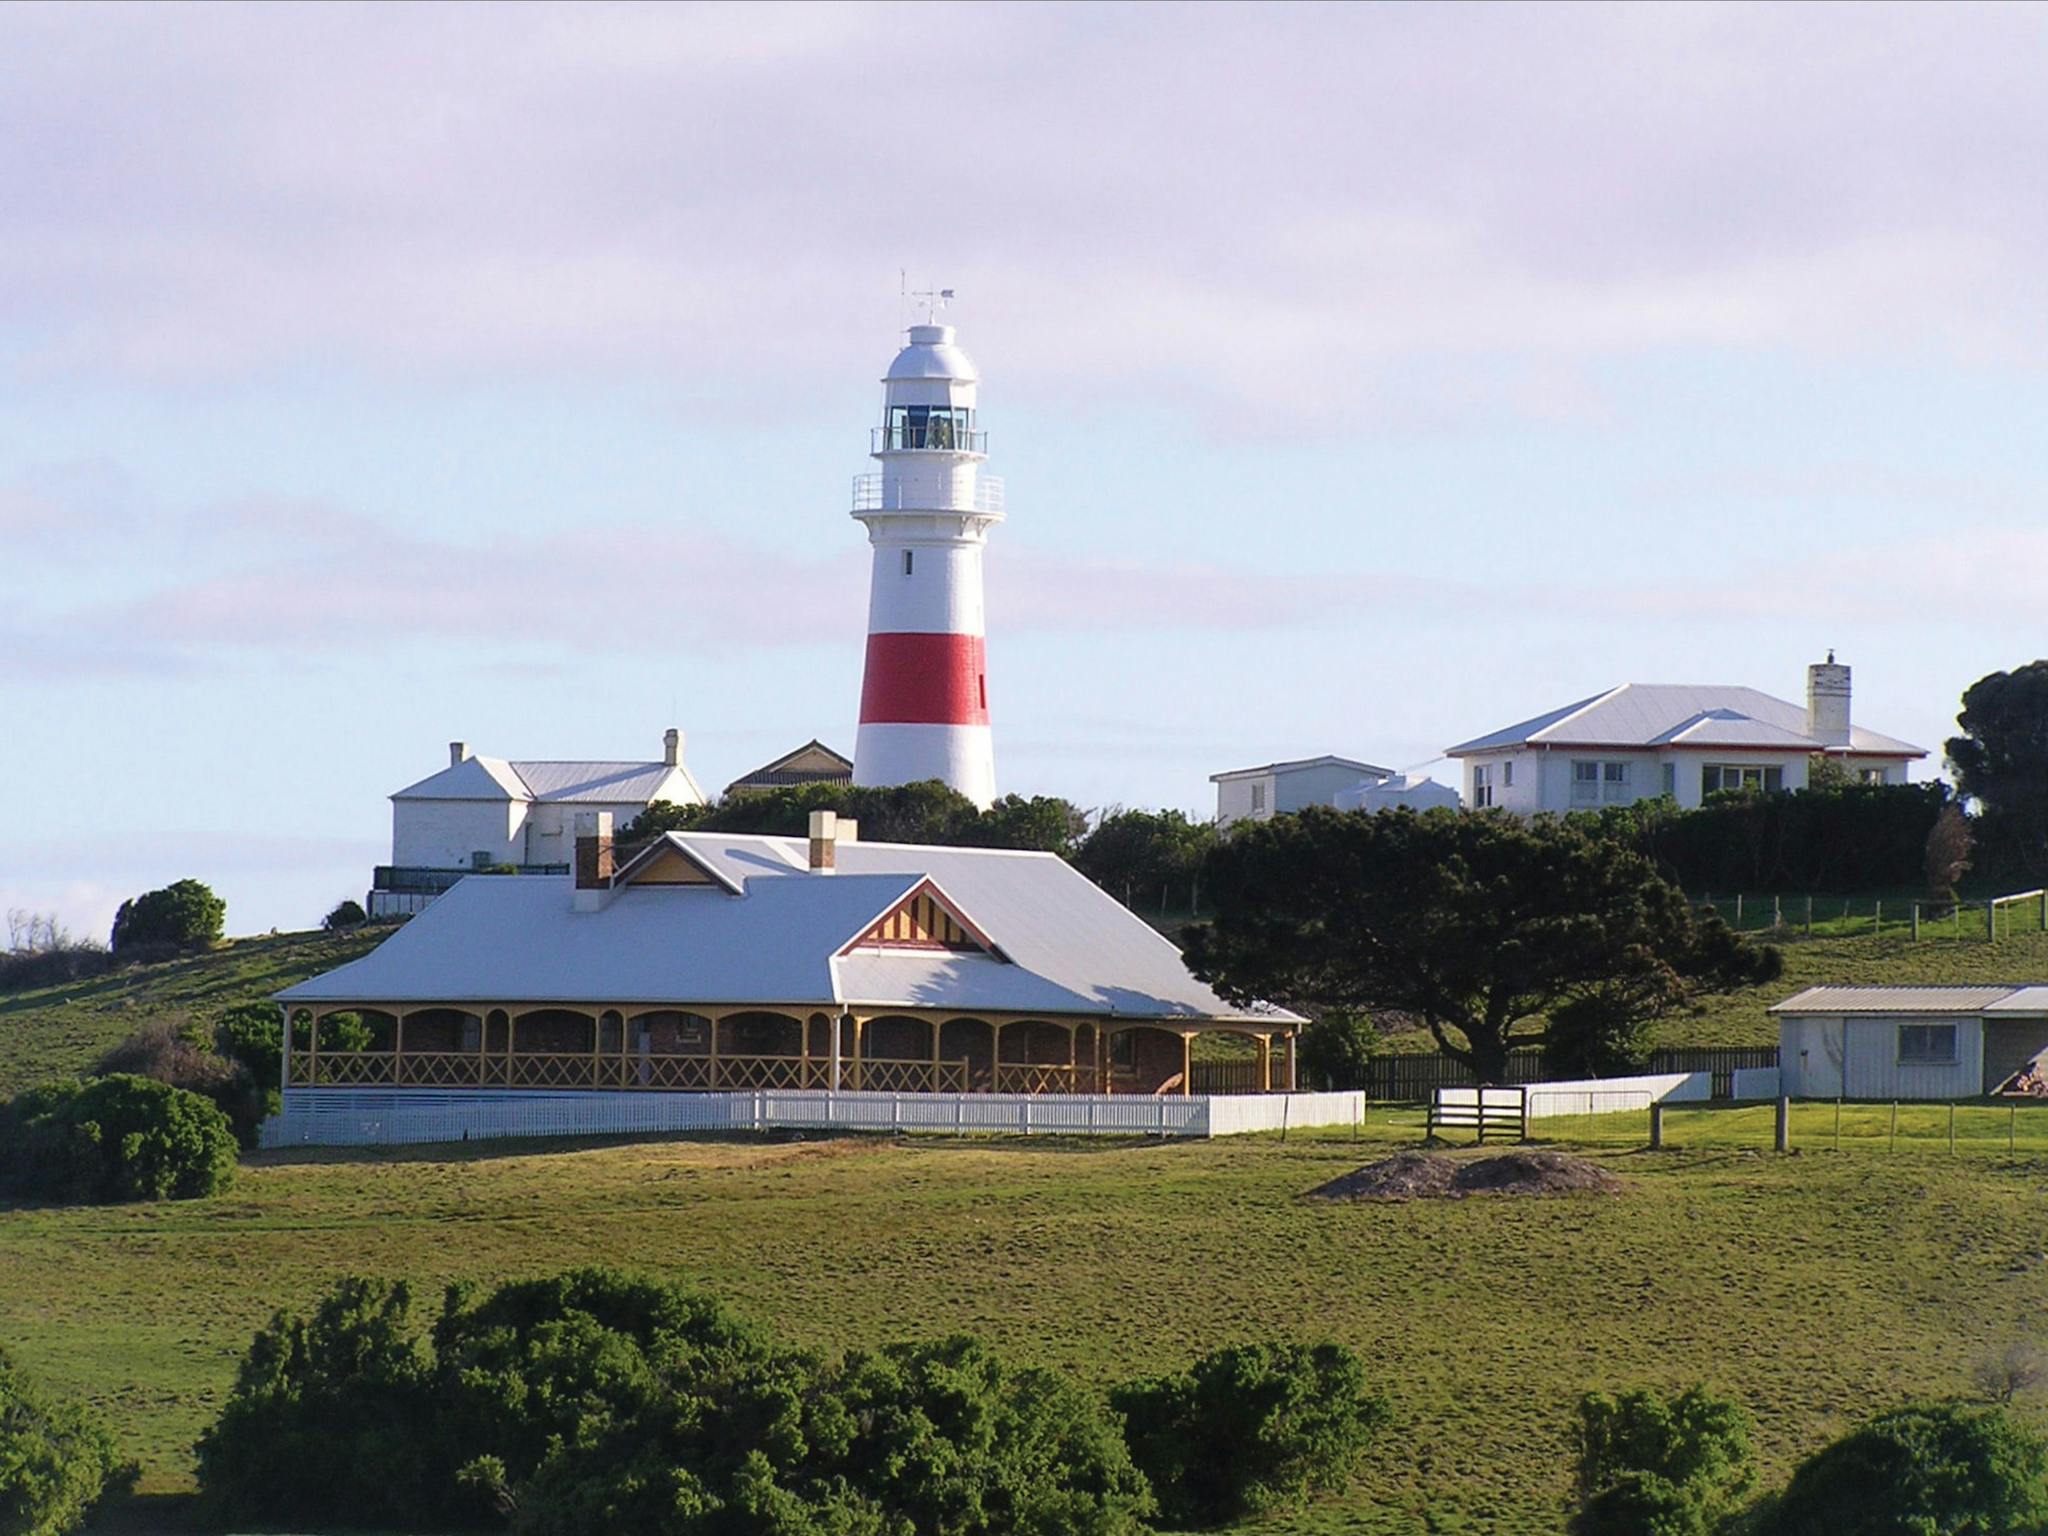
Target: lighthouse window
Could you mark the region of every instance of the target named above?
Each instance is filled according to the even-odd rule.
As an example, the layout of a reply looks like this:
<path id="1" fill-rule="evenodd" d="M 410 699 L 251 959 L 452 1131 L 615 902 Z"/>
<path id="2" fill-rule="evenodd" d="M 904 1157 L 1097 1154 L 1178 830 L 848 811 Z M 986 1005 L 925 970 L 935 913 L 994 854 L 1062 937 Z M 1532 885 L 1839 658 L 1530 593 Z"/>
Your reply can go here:
<path id="1" fill-rule="evenodd" d="M 906 549 L 903 553 L 903 574 L 907 576 L 913 574 L 913 566 L 914 552 Z"/>
<path id="2" fill-rule="evenodd" d="M 921 406 L 895 406 L 890 408 L 886 446 L 895 449 L 946 449 L 971 447 L 972 411 L 963 407 Z"/>

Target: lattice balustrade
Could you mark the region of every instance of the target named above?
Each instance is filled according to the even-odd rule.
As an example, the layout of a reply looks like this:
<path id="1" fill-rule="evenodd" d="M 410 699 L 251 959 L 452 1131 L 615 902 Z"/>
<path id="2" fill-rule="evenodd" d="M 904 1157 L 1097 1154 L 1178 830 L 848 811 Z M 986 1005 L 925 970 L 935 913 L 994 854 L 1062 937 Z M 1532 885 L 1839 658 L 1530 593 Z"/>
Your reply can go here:
<path id="1" fill-rule="evenodd" d="M 802 1088 L 804 1078 L 804 1062 L 798 1056 L 720 1056 L 717 1064 L 716 1085 L 720 1089 L 743 1090 L 785 1090 Z"/>
<path id="2" fill-rule="evenodd" d="M 913 1093 L 934 1092 L 934 1064 L 928 1060 L 879 1058 L 863 1060 L 859 1066 L 857 1087 L 865 1091 Z M 967 1062 L 938 1063 L 937 1077 L 940 1083 L 954 1085 L 951 1091 L 965 1091 Z"/>
<path id="3" fill-rule="evenodd" d="M 397 1080 L 400 1085 L 435 1087 L 475 1087 L 493 1080 L 491 1070 L 502 1065 L 475 1052 L 408 1052 L 397 1058 Z"/>
<path id="4" fill-rule="evenodd" d="M 651 1055 L 628 1057 L 626 1087 L 636 1089 L 689 1090 L 708 1090 L 711 1086 L 709 1060 L 706 1056 Z"/>
<path id="5" fill-rule="evenodd" d="M 1086 1065 L 1002 1063 L 995 1070 L 995 1090 L 1004 1093 L 1039 1094 L 1058 1093 L 1089 1093 L 1095 1091 L 1093 1068 Z"/>

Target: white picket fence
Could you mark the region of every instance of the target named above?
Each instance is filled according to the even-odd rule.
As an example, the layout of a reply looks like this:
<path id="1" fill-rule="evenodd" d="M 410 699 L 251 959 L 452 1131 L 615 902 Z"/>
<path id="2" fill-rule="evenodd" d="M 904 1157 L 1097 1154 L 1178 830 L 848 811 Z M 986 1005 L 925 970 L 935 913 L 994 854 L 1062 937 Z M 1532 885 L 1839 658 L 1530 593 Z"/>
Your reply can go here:
<path id="1" fill-rule="evenodd" d="M 1526 1086 L 1526 1118 L 1535 1119 L 1647 1110 L 1652 1103 L 1696 1102 L 1711 1099 L 1712 1073 L 1704 1072 L 1653 1074 L 1628 1077 L 1533 1084 Z"/>
<path id="2" fill-rule="evenodd" d="M 641 1092 L 341 1088 L 287 1090 L 282 1112 L 261 1126 L 260 1143 L 265 1148 L 429 1143 L 516 1137 L 637 1135 L 693 1132 L 794 1130 L 1201 1137 L 1356 1123 L 1365 1113 L 1362 1093 L 1156 1096 L 835 1093 L 823 1091 Z"/>

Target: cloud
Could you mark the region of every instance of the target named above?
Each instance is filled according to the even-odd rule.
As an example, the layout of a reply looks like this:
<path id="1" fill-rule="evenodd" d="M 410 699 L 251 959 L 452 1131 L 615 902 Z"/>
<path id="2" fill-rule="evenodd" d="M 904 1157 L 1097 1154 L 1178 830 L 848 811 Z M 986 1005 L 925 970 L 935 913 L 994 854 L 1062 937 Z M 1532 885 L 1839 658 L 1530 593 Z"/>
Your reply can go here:
<path id="1" fill-rule="evenodd" d="M 2048 310 L 2034 277 L 2048 216 L 2030 181 L 2048 146 L 2034 75 L 2048 16 L 2022 8 L 1545 7 L 1518 11 L 1399 7 L 656 7 L 577 5 L 443 9 L 164 7 L 127 13 L 120 29 L 57 7 L 0 14 L 0 42 L 15 67 L 0 112 L 0 321 L 29 375 L 252 378 L 313 361 L 397 376 L 649 368 L 723 401 L 777 398 L 797 370 L 833 377 L 867 365 L 903 264 L 961 289 L 964 316 L 1019 395 L 1143 389 L 1227 418 L 1235 407 L 1307 424 L 1413 411 L 1422 426 L 1467 414 L 1598 418 L 1589 362 L 1659 348 L 1788 349 L 1838 358 L 1909 352 L 1996 366 L 2048 356 Z"/>

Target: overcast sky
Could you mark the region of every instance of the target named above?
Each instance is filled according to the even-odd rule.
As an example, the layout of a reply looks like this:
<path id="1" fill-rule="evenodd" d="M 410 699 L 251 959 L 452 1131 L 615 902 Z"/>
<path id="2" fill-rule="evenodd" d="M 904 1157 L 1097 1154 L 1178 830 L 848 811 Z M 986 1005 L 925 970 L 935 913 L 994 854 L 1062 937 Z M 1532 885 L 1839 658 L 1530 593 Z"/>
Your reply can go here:
<path id="1" fill-rule="evenodd" d="M 231 933 L 309 925 L 389 856 L 389 792 L 442 766 L 450 738 L 502 757 L 654 758 L 671 722 L 708 789 L 813 736 L 852 749 L 864 621 L 866 544 L 846 510 L 900 326 L 899 279 L 951 286 L 1011 511 L 988 551 L 990 690 L 1002 789 L 1212 811 L 1212 771 L 1328 750 L 1409 768 L 1458 741 L 1623 681 L 1741 683 L 1793 699 L 1828 646 L 1854 666 L 1856 719 L 1940 752 L 1964 686 L 2047 652 L 2048 197 L 2048 9 L 1898 6 L 878 6 L 4 7 L 0 25 L 0 906 L 51 910 L 101 936 L 120 897 L 189 874 L 227 897 Z"/>

